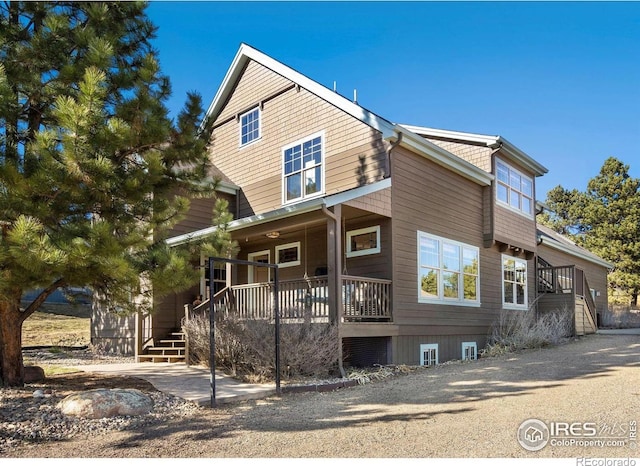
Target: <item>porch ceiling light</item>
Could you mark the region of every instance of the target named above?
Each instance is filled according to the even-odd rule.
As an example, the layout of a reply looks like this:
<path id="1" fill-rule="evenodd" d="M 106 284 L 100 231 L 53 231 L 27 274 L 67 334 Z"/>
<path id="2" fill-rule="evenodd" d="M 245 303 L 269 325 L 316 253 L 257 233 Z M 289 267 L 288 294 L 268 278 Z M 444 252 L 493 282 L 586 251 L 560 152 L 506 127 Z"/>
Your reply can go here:
<path id="1" fill-rule="evenodd" d="M 267 237 L 271 239 L 275 239 L 279 238 L 280 234 L 278 231 L 273 231 L 268 233 L 267 232 L 266 237 Z"/>

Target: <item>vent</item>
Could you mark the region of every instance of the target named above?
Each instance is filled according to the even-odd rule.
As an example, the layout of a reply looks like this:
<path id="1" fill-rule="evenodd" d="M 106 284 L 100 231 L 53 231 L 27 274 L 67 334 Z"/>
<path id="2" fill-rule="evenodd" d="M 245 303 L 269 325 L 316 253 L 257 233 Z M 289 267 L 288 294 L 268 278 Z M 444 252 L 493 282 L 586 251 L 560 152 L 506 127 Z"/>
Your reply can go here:
<path id="1" fill-rule="evenodd" d="M 420 365 L 425 366 L 433 366 L 438 364 L 438 344 L 420 344 Z"/>
<path id="2" fill-rule="evenodd" d="M 469 360 L 477 360 L 477 346 L 476 342 L 462 342 L 462 361 Z"/>

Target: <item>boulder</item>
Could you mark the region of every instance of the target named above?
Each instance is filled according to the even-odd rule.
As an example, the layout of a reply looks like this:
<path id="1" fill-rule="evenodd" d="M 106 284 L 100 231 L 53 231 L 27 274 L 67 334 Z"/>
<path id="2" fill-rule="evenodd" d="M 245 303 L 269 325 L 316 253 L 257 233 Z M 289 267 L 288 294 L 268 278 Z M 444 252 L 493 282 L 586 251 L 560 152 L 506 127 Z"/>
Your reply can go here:
<path id="1" fill-rule="evenodd" d="M 58 407 L 64 415 L 68 415 L 86 418 L 95 419 L 118 416 L 134 416 L 148 414 L 153 407 L 153 402 L 151 398 L 140 391 L 136 389 L 95 389 L 71 395 L 59 402 Z"/>
<path id="2" fill-rule="evenodd" d="M 24 383 L 35 383 L 43 381 L 45 378 L 44 368 L 37 366 L 24 366 Z"/>

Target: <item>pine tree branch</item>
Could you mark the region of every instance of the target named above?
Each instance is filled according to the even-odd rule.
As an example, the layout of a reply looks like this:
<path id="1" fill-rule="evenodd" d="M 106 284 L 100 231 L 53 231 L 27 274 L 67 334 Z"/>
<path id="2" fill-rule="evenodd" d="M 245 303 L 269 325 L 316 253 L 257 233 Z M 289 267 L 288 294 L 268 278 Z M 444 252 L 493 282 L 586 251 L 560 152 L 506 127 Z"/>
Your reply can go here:
<path id="1" fill-rule="evenodd" d="M 62 287 L 66 285 L 64 278 L 60 278 L 43 290 L 29 306 L 22 312 L 21 319 L 23 321 L 27 319 L 31 315 L 40 307 L 53 292 Z"/>

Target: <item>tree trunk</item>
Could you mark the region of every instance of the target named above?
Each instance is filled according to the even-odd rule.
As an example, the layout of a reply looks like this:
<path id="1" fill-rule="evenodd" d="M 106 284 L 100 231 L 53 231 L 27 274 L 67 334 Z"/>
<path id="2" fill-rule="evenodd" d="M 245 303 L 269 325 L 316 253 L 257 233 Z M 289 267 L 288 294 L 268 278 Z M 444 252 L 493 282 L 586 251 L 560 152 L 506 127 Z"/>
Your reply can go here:
<path id="1" fill-rule="evenodd" d="M 24 384 L 24 367 L 22 353 L 22 324 L 24 319 L 19 307 L 20 299 L 12 301 L 0 301 L 0 378 L 3 386 L 11 386 L 22 387 Z"/>
<path id="2" fill-rule="evenodd" d="M 636 291 L 635 290 L 632 294 L 631 299 L 631 303 L 630 303 L 632 308 L 637 308 L 638 300 L 638 292 Z"/>

